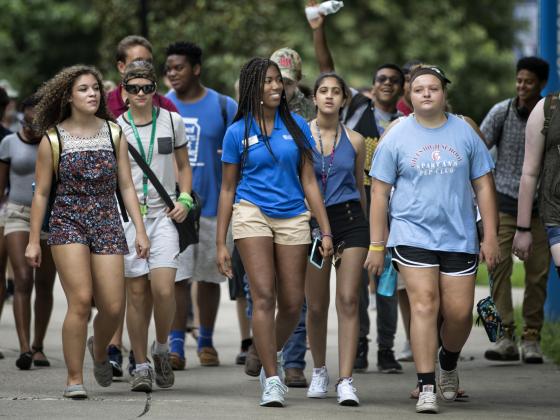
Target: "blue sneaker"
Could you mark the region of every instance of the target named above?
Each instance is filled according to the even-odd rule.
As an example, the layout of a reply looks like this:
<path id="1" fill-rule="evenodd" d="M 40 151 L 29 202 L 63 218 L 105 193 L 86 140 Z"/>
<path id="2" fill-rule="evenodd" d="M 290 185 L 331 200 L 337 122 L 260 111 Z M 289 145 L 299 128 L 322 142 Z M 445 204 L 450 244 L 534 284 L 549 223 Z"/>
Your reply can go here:
<path id="1" fill-rule="evenodd" d="M 109 345 L 107 352 L 109 361 L 112 367 L 113 377 L 117 377 L 119 378 L 123 376 L 123 371 L 122 367 L 123 363 L 123 357 L 120 348 L 114 345 Z"/>

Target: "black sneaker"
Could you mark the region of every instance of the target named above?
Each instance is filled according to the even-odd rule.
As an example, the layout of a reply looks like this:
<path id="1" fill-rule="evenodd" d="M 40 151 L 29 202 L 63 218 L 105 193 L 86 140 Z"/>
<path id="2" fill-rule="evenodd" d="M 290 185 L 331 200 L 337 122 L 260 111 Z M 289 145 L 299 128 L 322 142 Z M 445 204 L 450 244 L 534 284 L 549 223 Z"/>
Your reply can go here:
<path id="1" fill-rule="evenodd" d="M 389 349 L 383 349 L 378 351 L 378 359 L 377 366 L 379 371 L 383 373 L 402 373 L 402 367 L 400 363 L 395 359 L 393 350 Z"/>
<path id="2" fill-rule="evenodd" d="M 131 377 L 134 376 L 134 372 L 136 368 L 136 365 L 133 351 L 131 350 L 130 350 L 128 358 L 129 363 L 128 364 L 128 370 L 129 374 Z"/>
<path id="3" fill-rule="evenodd" d="M 354 371 L 359 373 L 360 372 L 365 372 L 368 367 L 368 341 L 367 337 L 360 337 L 358 343 L 357 352 L 354 364 Z"/>
<path id="4" fill-rule="evenodd" d="M 113 345 L 109 345 L 107 352 L 109 361 L 112 367 L 113 377 L 119 377 L 119 378 L 123 376 L 123 371 L 122 367 L 123 363 L 123 358 L 121 350 L 117 346 Z"/>

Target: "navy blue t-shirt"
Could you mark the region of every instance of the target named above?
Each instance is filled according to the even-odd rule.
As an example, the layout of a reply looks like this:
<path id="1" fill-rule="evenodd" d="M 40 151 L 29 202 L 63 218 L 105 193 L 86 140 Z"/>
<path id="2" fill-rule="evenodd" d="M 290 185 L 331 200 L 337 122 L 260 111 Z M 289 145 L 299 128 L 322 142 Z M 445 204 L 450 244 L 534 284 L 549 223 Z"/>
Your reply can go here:
<path id="1" fill-rule="evenodd" d="M 289 218 L 297 216 L 307 210 L 304 200 L 304 194 L 299 177 L 299 166 L 301 155 L 295 141 L 277 112 L 275 117 L 274 128 L 269 139 L 269 144 L 274 156 L 270 152 L 266 146 L 259 126 L 253 117 L 249 133 L 248 143 L 249 147 L 247 157 L 242 170 L 241 178 L 237 187 L 235 201 L 245 200 L 259 207 L 264 214 L 273 218 Z M 243 158 L 244 144 L 245 123 L 243 119 L 235 122 L 228 129 L 224 138 L 222 159 L 224 163 L 240 164 Z M 292 112 L 292 116 L 304 134 L 307 140 L 306 148 L 312 148 L 315 144 L 309 128 L 305 120 Z"/>

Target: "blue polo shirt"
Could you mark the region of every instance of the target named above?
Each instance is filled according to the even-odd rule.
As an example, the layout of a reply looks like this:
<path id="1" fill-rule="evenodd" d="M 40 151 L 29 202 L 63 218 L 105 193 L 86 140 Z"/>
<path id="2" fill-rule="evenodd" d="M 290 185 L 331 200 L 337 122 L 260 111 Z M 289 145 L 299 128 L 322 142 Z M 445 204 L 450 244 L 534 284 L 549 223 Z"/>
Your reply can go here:
<path id="1" fill-rule="evenodd" d="M 304 200 L 304 194 L 299 177 L 299 172 L 298 168 L 301 156 L 297 145 L 277 112 L 275 118 L 273 131 L 268 140 L 274 157 L 268 149 L 264 141 L 264 137 L 256 120 L 252 118 L 248 141 L 249 146 L 248 153 L 241 172 L 241 177 L 236 190 L 235 202 L 245 200 L 259 207 L 264 214 L 273 218 L 289 218 L 297 216 L 307 210 Z M 227 130 L 224 138 L 222 159 L 223 163 L 240 164 L 243 158 L 244 146 L 245 123 L 243 119 L 235 122 Z M 313 148 L 315 144 L 309 128 L 305 120 L 292 112 L 292 117 L 305 135 L 307 142 L 306 148 Z"/>

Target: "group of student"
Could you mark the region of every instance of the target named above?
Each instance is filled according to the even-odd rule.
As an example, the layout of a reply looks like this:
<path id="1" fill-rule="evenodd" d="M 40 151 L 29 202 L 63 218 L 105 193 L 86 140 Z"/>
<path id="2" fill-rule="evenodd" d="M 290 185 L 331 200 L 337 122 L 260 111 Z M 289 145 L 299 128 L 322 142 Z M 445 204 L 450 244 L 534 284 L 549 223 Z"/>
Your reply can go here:
<path id="1" fill-rule="evenodd" d="M 498 223 L 492 158 L 478 134 L 465 119 L 446 111 L 449 80 L 438 66 L 418 65 L 408 74 L 409 100 L 413 113 L 382 126 L 380 145 L 342 122 L 356 94 L 334 70 L 321 73 L 311 92 L 316 115 L 308 120 L 294 112 L 282 61 L 252 57 L 240 71 L 238 103 L 201 85 L 202 52 L 197 45 L 180 42 L 168 46 L 165 72 L 172 88 L 165 98 L 157 94 L 157 76 L 151 61 L 151 45 L 141 37 L 129 36 L 118 45 L 117 66 L 123 80 L 107 97 L 101 76 L 95 68 L 81 65 L 65 68 L 41 87 L 25 110 L 26 125 L 0 145 L 0 192 L 10 177 L 8 216 L 4 229 L 16 277 L 16 297 L 14 304 L 21 352 L 16 364 L 21 369 L 48 364 L 42 345 L 49 317 L 36 317 L 35 340 L 30 344 L 30 293 L 36 268 L 36 290 L 50 296 L 34 306 L 37 313 L 51 314 L 55 265 L 69 305 L 63 326 L 63 348 L 68 374 L 64 397 L 87 398 L 83 377 L 84 352 L 90 350 L 96 382 L 106 388 L 122 371 L 122 327 L 125 314 L 131 344 L 132 390 L 150 392 L 153 384 L 166 389 L 174 384 L 174 369 L 184 367 L 187 280 L 196 279 L 200 329 L 196 348 L 202 365 L 214 366 L 220 363 L 212 338 L 220 296 L 220 281 L 234 277 L 231 236 L 245 272 L 252 305 L 253 342 L 260 361 L 261 406 L 285 405 L 284 347 L 301 319 L 304 301 L 307 309 L 307 332 L 314 365 L 308 398 L 326 398 L 330 379 L 325 362 L 330 268 L 335 267 L 339 362 L 336 388 L 338 404 L 351 407 L 360 404 L 353 375 L 360 339 L 360 299 L 365 269 L 377 278 L 387 269 L 386 252 L 404 281 L 410 304 L 410 338 L 418 379 L 416 412 L 439 412 L 437 390 L 444 400 L 453 401 L 459 393 L 458 358 L 472 327 L 474 281 L 480 256 L 491 270 L 499 262 Z M 182 223 L 193 207 L 192 190 L 201 195 L 200 243 L 181 252 L 175 223 Z M 405 83 L 403 71 L 390 64 L 380 67 L 374 78 L 386 91 Z M 175 204 L 169 208 L 136 159 L 128 157 L 132 147 L 153 171 Z M 353 128 L 370 112 L 377 122 L 377 113 L 371 102 L 359 103 Z M 87 325 L 93 300 L 97 309 L 92 337 L 87 338 Z M 484 241 L 478 243 L 475 201 L 483 223 Z M 153 308 L 155 339 L 148 350 L 148 331 Z M 323 262 L 309 264 L 312 245 L 319 250 Z M 519 254 L 527 252 L 530 243 L 516 241 Z M 48 219 L 48 235 L 44 231 L 45 215 Z"/>

